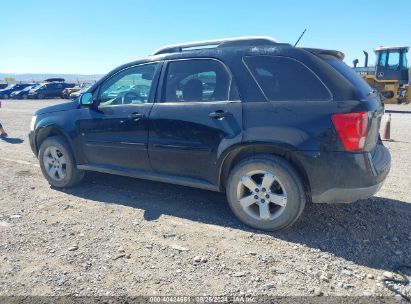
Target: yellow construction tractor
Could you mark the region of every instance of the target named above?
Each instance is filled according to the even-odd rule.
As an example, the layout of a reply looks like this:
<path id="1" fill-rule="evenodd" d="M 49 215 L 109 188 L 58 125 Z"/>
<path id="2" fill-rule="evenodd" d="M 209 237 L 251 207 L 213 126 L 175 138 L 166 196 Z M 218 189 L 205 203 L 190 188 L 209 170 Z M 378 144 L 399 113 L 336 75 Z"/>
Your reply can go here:
<path id="1" fill-rule="evenodd" d="M 364 50 L 365 60 L 364 67 L 357 67 L 358 59 L 353 61 L 355 71 L 361 75 L 367 82 L 385 98 L 384 103 L 411 103 L 411 86 L 409 83 L 410 78 L 407 60 L 407 53 L 410 47 L 386 47 L 380 46 L 374 50 L 376 57 L 376 63 L 374 67 L 368 67 L 368 53 Z"/>

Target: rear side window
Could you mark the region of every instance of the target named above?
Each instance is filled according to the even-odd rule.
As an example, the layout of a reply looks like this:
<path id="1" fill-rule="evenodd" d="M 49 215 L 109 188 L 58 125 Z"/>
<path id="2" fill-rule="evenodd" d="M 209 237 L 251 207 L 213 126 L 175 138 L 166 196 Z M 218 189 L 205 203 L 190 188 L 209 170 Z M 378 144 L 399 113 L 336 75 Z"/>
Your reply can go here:
<path id="1" fill-rule="evenodd" d="M 342 61 L 336 58 L 331 56 L 326 56 L 325 61 L 341 74 L 355 87 L 358 92 L 364 96 L 367 96 L 370 92 L 374 91 L 373 90 L 364 79 L 363 79 L 351 68 Z"/>
<path id="2" fill-rule="evenodd" d="M 229 98 L 230 84 L 231 80 L 229 74 L 223 65 L 219 61 L 208 59 L 192 59 L 190 60 L 173 61 L 168 63 L 162 100 L 164 102 L 193 102 L 216 101 L 227 101 Z"/>
<path id="3" fill-rule="evenodd" d="M 333 99 L 329 91 L 314 73 L 298 61 L 288 57 L 270 56 L 254 56 L 252 57 L 245 57 L 244 61 L 268 100 L 275 101 L 327 101 Z"/>

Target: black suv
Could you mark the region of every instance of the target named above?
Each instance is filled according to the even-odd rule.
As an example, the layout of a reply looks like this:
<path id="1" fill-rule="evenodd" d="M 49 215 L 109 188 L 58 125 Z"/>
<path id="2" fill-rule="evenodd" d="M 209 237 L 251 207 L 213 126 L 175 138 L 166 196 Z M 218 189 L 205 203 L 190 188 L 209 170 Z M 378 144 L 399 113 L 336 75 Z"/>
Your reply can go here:
<path id="1" fill-rule="evenodd" d="M 294 223 L 302 213 L 306 202 L 323 203 L 351 202 L 372 196 L 380 189 L 390 169 L 391 156 L 379 138 L 379 127 L 384 108 L 378 95 L 342 61 L 344 55 L 337 51 L 298 48 L 266 38 L 242 38 L 177 45 L 163 48 L 150 57 L 121 66 L 102 78 L 76 101 L 45 108 L 36 112 L 31 124 L 30 143 L 33 151 L 38 158 L 44 175 L 51 185 L 58 187 L 69 187 L 80 183 L 86 170 L 103 172 L 226 192 L 230 208 L 240 220 L 253 227 L 266 230 L 282 229 Z"/>
<path id="2" fill-rule="evenodd" d="M 31 99 L 39 99 L 50 98 L 63 97 L 62 94 L 63 94 L 63 90 L 67 88 L 71 88 L 75 86 L 75 84 L 62 82 L 48 82 L 43 84 L 28 92 L 28 98 Z"/>

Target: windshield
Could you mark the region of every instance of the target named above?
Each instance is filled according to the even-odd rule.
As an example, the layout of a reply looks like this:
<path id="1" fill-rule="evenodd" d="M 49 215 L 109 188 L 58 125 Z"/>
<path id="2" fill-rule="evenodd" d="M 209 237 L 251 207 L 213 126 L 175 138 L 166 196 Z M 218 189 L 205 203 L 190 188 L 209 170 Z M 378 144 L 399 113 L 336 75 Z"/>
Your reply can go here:
<path id="1" fill-rule="evenodd" d="M 363 79 L 351 68 L 342 61 L 336 58 L 332 57 L 328 57 L 324 60 L 330 65 L 341 74 L 356 88 L 359 93 L 365 97 L 366 96 L 370 94 L 373 90 L 364 79 Z"/>
<path id="2" fill-rule="evenodd" d="M 400 52 L 398 51 L 390 51 L 388 57 L 388 62 L 387 66 L 389 69 L 396 70 L 399 68 L 400 64 Z"/>
<path id="3" fill-rule="evenodd" d="M 25 88 L 21 91 L 28 91 L 34 88 L 36 86 L 29 86 Z"/>

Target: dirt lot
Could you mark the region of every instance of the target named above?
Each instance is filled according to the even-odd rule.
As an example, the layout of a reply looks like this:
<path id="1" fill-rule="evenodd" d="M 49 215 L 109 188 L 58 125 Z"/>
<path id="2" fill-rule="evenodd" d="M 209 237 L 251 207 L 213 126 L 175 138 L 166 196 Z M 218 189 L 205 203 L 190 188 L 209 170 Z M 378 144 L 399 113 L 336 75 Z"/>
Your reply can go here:
<path id="1" fill-rule="evenodd" d="M 42 176 L 36 159 L 30 151 L 27 135 L 32 114 L 36 109 L 63 101 L 3 101 L 0 111 L 0 119 L 11 137 L 0 143 L 0 295 L 255 295 L 395 295 L 383 286 L 381 279 L 400 264 L 411 264 L 411 110 L 411 106 L 388 106 L 390 110 L 410 111 L 392 114 L 392 142 L 385 142 L 392 154 L 393 162 L 390 175 L 381 191 L 374 198 L 347 205 L 311 205 L 307 207 L 300 221 L 290 229 L 277 233 L 265 233 L 250 229 L 238 222 L 229 209 L 223 194 L 159 183 L 95 173 L 89 174 L 82 186 L 62 191 L 50 187 Z M 411 287 L 396 286 L 411 296 Z"/>

